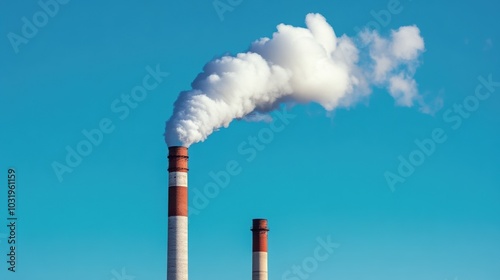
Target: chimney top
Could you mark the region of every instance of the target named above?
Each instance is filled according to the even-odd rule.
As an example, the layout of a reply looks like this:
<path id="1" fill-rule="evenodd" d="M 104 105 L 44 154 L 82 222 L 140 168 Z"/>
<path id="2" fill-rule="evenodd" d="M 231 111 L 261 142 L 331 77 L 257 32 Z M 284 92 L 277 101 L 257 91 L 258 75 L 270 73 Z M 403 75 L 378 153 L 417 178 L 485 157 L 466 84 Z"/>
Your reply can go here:
<path id="1" fill-rule="evenodd" d="M 251 230 L 254 231 L 269 231 L 268 227 L 268 223 L 267 219 L 253 219 L 253 226 Z"/>

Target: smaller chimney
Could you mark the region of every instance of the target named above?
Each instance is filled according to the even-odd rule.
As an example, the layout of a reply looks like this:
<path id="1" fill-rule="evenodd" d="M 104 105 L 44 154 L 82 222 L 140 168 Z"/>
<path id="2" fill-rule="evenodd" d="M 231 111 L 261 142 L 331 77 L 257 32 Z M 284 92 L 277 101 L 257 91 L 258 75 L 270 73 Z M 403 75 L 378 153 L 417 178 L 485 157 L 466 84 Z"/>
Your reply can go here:
<path id="1" fill-rule="evenodd" d="M 253 219 L 253 226 L 251 230 L 253 233 L 253 244 L 252 275 L 252 280 L 268 280 L 268 239 L 268 223 L 266 219 Z"/>

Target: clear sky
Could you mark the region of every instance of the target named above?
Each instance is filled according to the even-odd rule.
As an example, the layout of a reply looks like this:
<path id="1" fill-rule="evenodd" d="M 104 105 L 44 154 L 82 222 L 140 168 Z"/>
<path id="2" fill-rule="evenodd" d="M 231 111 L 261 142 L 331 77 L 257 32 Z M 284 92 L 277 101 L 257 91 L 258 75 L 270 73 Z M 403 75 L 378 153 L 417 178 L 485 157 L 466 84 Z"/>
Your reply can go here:
<path id="1" fill-rule="evenodd" d="M 385 89 L 376 88 L 368 99 L 353 107 L 328 113 L 317 104 L 289 107 L 288 117 L 273 113 L 274 127 L 270 123 L 237 121 L 190 148 L 190 169 L 189 180 L 191 213 L 189 225 L 190 279 L 251 279 L 251 218 L 269 218 L 269 279 L 354 280 L 496 280 L 500 279 L 500 74 L 498 12 L 500 5 L 493 1 L 370 1 L 222 0 L 215 5 L 229 10 L 218 13 L 212 1 L 62 1 L 44 8 L 35 1 L 0 1 L 0 141 L 0 170 L 3 179 L 0 190 L 0 225 L 7 225 L 7 169 L 16 169 L 16 273 L 8 271 L 8 227 L 0 227 L 0 279 L 83 280 L 149 280 L 166 278 L 167 168 L 167 147 L 163 138 L 164 127 L 179 91 L 186 90 L 207 61 L 222 54 L 243 52 L 254 39 L 271 36 L 279 22 L 303 27 L 306 13 L 321 12 L 338 34 L 355 35 L 358 28 L 375 25 L 383 35 L 402 25 L 417 25 L 426 44 L 415 78 L 422 94 L 442 99 L 442 107 L 433 114 L 422 114 L 417 108 L 397 107 Z M 130 105 L 121 99 L 151 75 L 150 88 L 141 100 Z M 210 175 L 226 171 L 230 165 L 229 183 L 217 181 Z M 62 175 L 53 170 L 57 163 L 66 166 Z M 85 155 L 79 159 L 70 153 L 79 148 Z M 317 247 L 326 242 L 335 243 L 331 248 Z M 207 192 L 207 183 L 219 184 Z M 251 145 L 251 137 L 257 137 L 259 144 Z M 89 147 L 85 133 L 94 139 Z"/>

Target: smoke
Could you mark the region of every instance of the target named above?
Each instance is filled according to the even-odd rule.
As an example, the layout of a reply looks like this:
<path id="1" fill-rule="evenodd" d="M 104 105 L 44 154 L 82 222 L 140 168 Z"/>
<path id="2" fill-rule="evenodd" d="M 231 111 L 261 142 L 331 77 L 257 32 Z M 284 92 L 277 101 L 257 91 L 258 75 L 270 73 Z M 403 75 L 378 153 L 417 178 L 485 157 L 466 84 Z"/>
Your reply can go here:
<path id="1" fill-rule="evenodd" d="M 364 30 L 353 39 L 345 35 L 337 37 L 333 29 L 321 14 L 307 14 L 306 19 L 306 28 L 280 24 L 271 38 L 263 38 L 253 42 L 247 51 L 233 56 L 225 56 L 209 61 L 193 82 L 191 90 L 181 92 L 174 105 L 173 116 L 167 121 L 165 136 L 168 146 L 179 145 L 187 147 L 194 143 L 203 141 L 215 130 L 228 126 L 235 119 L 242 119 L 254 121 L 268 120 L 265 115 L 275 109 L 282 103 L 302 103 L 317 102 L 329 112 L 339 107 L 348 107 L 370 94 L 373 86 L 386 88 L 399 106 L 412 106 L 415 102 L 422 103 L 414 76 L 420 54 L 424 51 L 424 43 L 417 26 L 405 26 L 391 32 L 388 38 L 383 38 L 375 31 Z"/>

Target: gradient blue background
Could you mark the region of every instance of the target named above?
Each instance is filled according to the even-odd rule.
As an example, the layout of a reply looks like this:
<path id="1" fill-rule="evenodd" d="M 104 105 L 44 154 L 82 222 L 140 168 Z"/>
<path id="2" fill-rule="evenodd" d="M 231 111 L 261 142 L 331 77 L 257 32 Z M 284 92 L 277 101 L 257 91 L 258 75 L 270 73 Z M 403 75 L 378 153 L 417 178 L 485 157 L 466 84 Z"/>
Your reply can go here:
<path id="1" fill-rule="evenodd" d="M 400 1 L 403 9 L 380 31 L 384 34 L 402 25 L 418 24 L 427 47 L 416 76 L 420 91 L 444 99 L 443 108 L 434 115 L 422 114 L 415 108 L 399 108 L 384 89 L 375 89 L 369 100 L 350 109 L 341 109 L 328 116 L 318 105 L 296 106 L 290 111 L 297 116 L 250 163 L 237 150 L 238 145 L 270 124 L 235 122 L 190 149 L 190 192 L 212 181 L 208 173 L 223 170 L 229 160 L 238 160 L 242 169 L 206 208 L 190 218 L 190 279 L 251 279 L 251 218 L 268 217 L 271 229 L 269 251 L 270 279 L 281 279 L 284 272 L 313 254 L 317 238 L 329 236 L 341 246 L 310 275 L 309 279 L 418 280 L 471 279 L 500 280 L 500 87 L 455 131 L 443 120 L 442 113 L 474 92 L 480 75 L 500 81 L 498 16 L 499 4 L 494 1 Z M 41 9 L 35 1 L 1 1 L 0 6 L 0 136 L 0 171 L 3 179 L 0 190 L 0 225 L 6 223 L 7 167 L 15 167 L 18 175 L 18 273 L 7 272 L 5 226 L 0 227 L 0 279 L 111 280 L 123 268 L 137 280 L 166 279 L 167 148 L 163 140 L 164 125 L 179 91 L 185 90 L 207 61 L 222 54 L 244 51 L 252 40 L 271 35 L 279 22 L 302 26 L 307 12 L 322 12 L 338 34 L 356 35 L 354 29 L 374 20 L 370 12 L 385 9 L 389 1 L 281 1 L 245 0 L 220 20 L 211 1 L 149 1 L 70 1 L 15 55 L 7 37 L 8 32 L 20 33 L 23 15 L 30 18 Z M 384 179 L 384 171 L 396 172 L 399 154 L 405 157 L 416 148 L 413 140 L 428 138 L 435 127 L 445 129 L 448 139 L 393 193 Z M 73 147 L 84 138 L 80 131 L 97 128 L 101 118 L 110 118 L 116 127 L 71 174 L 65 174 L 63 182 L 59 182 L 50 164 L 55 161 L 64 162 L 66 145 Z M 171 75 L 122 121 L 110 109 L 111 102 L 142 82 L 146 65 L 157 66 Z"/>

